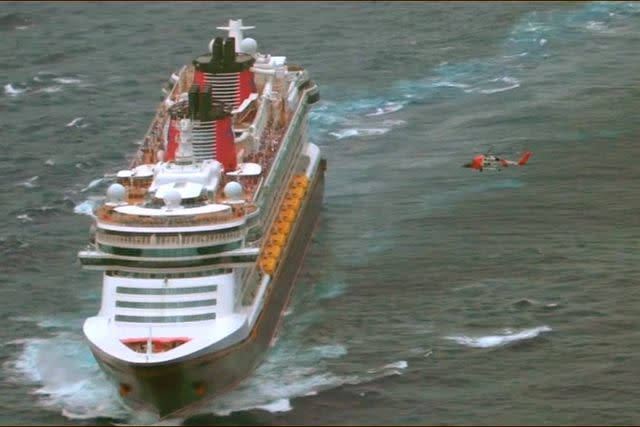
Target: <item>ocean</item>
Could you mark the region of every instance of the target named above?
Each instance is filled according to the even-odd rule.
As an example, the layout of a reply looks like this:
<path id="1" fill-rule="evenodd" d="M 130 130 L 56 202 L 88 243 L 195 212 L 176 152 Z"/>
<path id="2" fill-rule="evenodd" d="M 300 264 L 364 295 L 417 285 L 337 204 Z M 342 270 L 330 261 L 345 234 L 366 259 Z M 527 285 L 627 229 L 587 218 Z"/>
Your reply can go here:
<path id="1" fill-rule="evenodd" d="M 287 56 L 290 63 L 303 65 L 320 87 L 321 100 L 310 114 L 310 135 L 328 160 L 323 211 L 278 337 L 263 363 L 249 379 L 193 417 L 163 421 L 164 425 L 248 424 L 253 425 L 534 425 L 637 425 L 640 421 L 640 335 L 640 199 L 636 187 L 640 182 L 640 2 L 398 2 L 5 2 L 0 5 L 0 253 L 0 390 L 0 424 L 112 425 L 154 422 L 123 407 L 94 360 L 82 336 L 83 320 L 99 311 L 101 274 L 81 270 L 75 255 L 88 243 L 91 209 L 102 200 L 117 171 L 127 166 L 161 99 L 160 89 L 173 71 L 203 52 L 229 18 L 242 19 L 261 52 Z M 516 159 L 527 149 L 534 153 L 527 166 L 480 172 L 460 167 L 482 151 Z"/>

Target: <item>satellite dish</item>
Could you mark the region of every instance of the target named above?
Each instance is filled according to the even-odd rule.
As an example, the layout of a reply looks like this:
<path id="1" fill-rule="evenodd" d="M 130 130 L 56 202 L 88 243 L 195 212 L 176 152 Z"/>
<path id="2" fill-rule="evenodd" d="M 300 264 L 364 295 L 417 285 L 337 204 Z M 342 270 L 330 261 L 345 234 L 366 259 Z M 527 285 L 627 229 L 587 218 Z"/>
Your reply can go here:
<path id="1" fill-rule="evenodd" d="M 224 193 L 227 198 L 234 201 L 238 201 L 242 199 L 243 189 L 242 185 L 235 181 L 231 181 L 225 185 L 224 189 Z"/>
<path id="2" fill-rule="evenodd" d="M 111 203 L 118 204 L 123 203 L 126 196 L 126 190 L 124 186 L 118 183 L 114 183 L 108 187 L 106 194 L 106 202 Z"/>
<path id="3" fill-rule="evenodd" d="M 181 201 L 182 201 L 182 197 L 179 191 L 175 189 L 171 189 L 165 193 L 163 198 L 165 205 L 167 209 L 174 209 L 180 207 Z"/>
<path id="4" fill-rule="evenodd" d="M 252 55 L 254 55 L 257 51 L 257 41 L 252 38 L 245 38 L 241 41 L 240 46 L 240 51 L 247 54 Z"/>

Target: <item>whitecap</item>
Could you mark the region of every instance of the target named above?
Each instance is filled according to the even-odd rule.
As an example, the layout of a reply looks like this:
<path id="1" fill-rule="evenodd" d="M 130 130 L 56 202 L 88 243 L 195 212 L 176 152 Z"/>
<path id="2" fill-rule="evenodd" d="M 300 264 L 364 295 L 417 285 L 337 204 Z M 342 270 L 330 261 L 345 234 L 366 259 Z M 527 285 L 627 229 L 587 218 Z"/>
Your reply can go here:
<path id="1" fill-rule="evenodd" d="M 6 95 L 12 96 L 14 97 L 19 95 L 25 92 L 26 90 L 27 89 L 16 88 L 11 84 L 8 84 L 4 85 L 4 91 Z"/>
<path id="2" fill-rule="evenodd" d="M 596 21 L 588 21 L 585 26 L 586 29 L 593 31 L 599 32 L 603 32 L 607 30 L 607 27 L 604 22 Z"/>
<path id="3" fill-rule="evenodd" d="M 313 350 L 319 352 L 322 358 L 329 358 L 333 359 L 338 358 L 346 354 L 347 354 L 347 350 L 345 346 L 341 345 L 326 345 L 322 346 L 314 346 Z"/>
<path id="4" fill-rule="evenodd" d="M 504 335 L 493 335 L 477 337 L 471 337 L 463 335 L 457 336 L 447 336 L 445 339 L 451 340 L 468 347 L 479 348 L 487 348 L 504 346 L 511 343 L 519 341 L 531 339 L 536 337 L 542 333 L 553 330 L 547 326 L 535 327 L 537 328 L 526 329 L 519 332 L 510 331 L 506 330 Z"/>
<path id="5" fill-rule="evenodd" d="M 345 129 L 343 130 L 334 132 L 330 132 L 329 134 L 336 137 L 338 139 L 342 139 L 358 135 L 358 130 L 356 129 Z"/>
<path id="6" fill-rule="evenodd" d="M 511 77 L 500 77 L 489 81 L 492 83 L 502 82 L 507 84 L 507 86 L 487 89 L 480 89 L 479 92 L 483 94 L 491 94 L 511 90 L 520 87 L 520 83 L 519 80 Z"/>
<path id="7" fill-rule="evenodd" d="M 398 120 L 390 119 L 384 119 L 382 123 L 383 126 L 388 127 L 398 126 L 402 126 L 407 124 L 407 120 L 397 119 Z"/>
<path id="8" fill-rule="evenodd" d="M 55 165 L 55 161 L 52 159 L 48 159 L 45 161 L 45 165 L 49 166 L 53 166 Z"/>
<path id="9" fill-rule="evenodd" d="M 459 88 L 463 89 L 465 88 L 469 88 L 470 86 L 469 84 L 453 82 L 446 80 L 442 81 L 437 81 L 432 84 L 433 87 L 446 87 Z"/>
<path id="10" fill-rule="evenodd" d="M 358 129 L 354 128 L 347 129 L 343 129 L 335 132 L 328 133 L 338 139 L 343 139 L 356 136 L 364 137 L 371 136 L 376 136 L 383 135 L 390 131 L 390 128 L 362 128 Z"/>
<path id="11" fill-rule="evenodd" d="M 24 223 L 28 222 L 32 222 L 34 220 L 27 214 L 20 214 L 22 215 L 17 215 L 16 218 L 20 220 L 20 221 Z"/>
<path id="12" fill-rule="evenodd" d="M 394 102 L 387 102 L 382 108 L 378 107 L 375 112 L 366 114 L 366 116 L 376 116 L 388 114 L 398 111 L 404 107 L 404 105 L 400 103 Z"/>
<path id="13" fill-rule="evenodd" d="M 396 370 L 402 370 L 407 368 L 408 366 L 408 362 L 404 360 L 400 360 L 400 361 L 393 362 L 388 364 L 386 364 L 379 368 L 370 369 L 368 372 L 371 373 L 376 373 L 388 371 L 396 372 Z"/>
<path id="14" fill-rule="evenodd" d="M 547 42 L 548 41 L 544 38 L 541 38 L 539 41 L 539 45 L 542 46 L 544 46 Z"/>
<path id="15" fill-rule="evenodd" d="M 79 191 L 84 192 L 93 188 L 97 186 L 101 183 L 103 182 L 104 178 L 98 178 L 93 180 L 92 180 L 88 185 Z"/>
<path id="16" fill-rule="evenodd" d="M 77 124 L 81 122 L 84 120 L 84 117 L 77 117 L 73 119 L 73 120 L 66 124 L 66 127 L 81 127 Z"/>
<path id="17" fill-rule="evenodd" d="M 508 59 L 512 58 L 523 57 L 528 55 L 528 52 L 524 52 L 520 53 L 512 55 L 504 55 L 503 58 Z"/>
<path id="18" fill-rule="evenodd" d="M 79 214 L 94 216 L 93 212 L 95 207 L 95 202 L 91 200 L 86 200 L 81 203 L 75 206 L 74 209 L 74 213 Z"/>
<path id="19" fill-rule="evenodd" d="M 74 78 L 57 77 L 57 78 L 52 79 L 56 82 L 63 84 L 69 84 L 80 83 L 83 81 L 82 80 Z"/>
<path id="20" fill-rule="evenodd" d="M 18 186 L 22 186 L 28 188 L 33 188 L 37 186 L 36 181 L 38 180 L 39 176 L 34 176 L 22 182 L 15 184 Z"/>
<path id="21" fill-rule="evenodd" d="M 48 86 L 38 90 L 38 92 L 51 93 L 56 93 L 61 91 L 62 90 L 62 86 L 55 85 L 53 86 Z"/>
<path id="22" fill-rule="evenodd" d="M 267 411 L 271 413 L 284 412 L 289 412 L 292 408 L 290 404 L 290 400 L 285 398 L 279 399 L 270 403 L 263 405 L 256 406 L 257 409 L 261 409 Z"/>

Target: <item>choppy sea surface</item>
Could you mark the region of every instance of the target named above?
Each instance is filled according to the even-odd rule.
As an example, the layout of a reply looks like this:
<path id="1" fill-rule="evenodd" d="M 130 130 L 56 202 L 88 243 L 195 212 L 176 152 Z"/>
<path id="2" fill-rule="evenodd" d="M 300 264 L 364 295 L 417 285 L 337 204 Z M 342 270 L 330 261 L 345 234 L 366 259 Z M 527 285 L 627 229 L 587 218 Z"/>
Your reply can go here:
<path id="1" fill-rule="evenodd" d="M 317 229 L 278 339 L 257 371 L 240 387 L 190 418 L 169 420 L 163 424 L 335 425 L 340 424 L 536 424 L 627 425 L 640 423 L 640 315 L 640 164 L 640 2 L 463 2 L 357 2 L 171 3 L 12 2 L 0 4 L 0 319 L 0 424 L 110 425 L 154 422 L 123 408 L 86 347 L 81 329 L 84 319 L 99 311 L 101 275 L 81 270 L 75 254 L 87 244 L 91 210 L 135 151 L 161 98 L 160 88 L 174 70 L 203 52 L 229 18 L 242 18 L 263 52 L 288 56 L 290 62 L 305 65 L 321 89 L 321 100 L 310 115 L 310 133 L 328 160 L 325 202 Z M 480 173 L 460 167 L 475 154 L 487 151 L 515 159 L 526 149 L 535 153 L 526 167 Z"/>

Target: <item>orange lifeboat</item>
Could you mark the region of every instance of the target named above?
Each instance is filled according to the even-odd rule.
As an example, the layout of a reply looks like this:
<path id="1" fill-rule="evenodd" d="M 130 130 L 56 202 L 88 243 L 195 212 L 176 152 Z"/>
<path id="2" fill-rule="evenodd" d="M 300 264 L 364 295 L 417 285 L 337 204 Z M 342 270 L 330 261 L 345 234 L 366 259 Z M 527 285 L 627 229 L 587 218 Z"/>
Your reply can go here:
<path id="1" fill-rule="evenodd" d="M 269 239 L 269 245 L 276 245 L 280 246 L 284 245 L 285 241 L 286 241 L 286 237 L 284 234 L 275 232 L 271 235 Z"/>
<path id="2" fill-rule="evenodd" d="M 288 236 L 289 233 L 291 229 L 291 223 L 289 222 L 278 220 L 276 223 L 275 228 L 278 232 L 286 236 Z"/>
<path id="3" fill-rule="evenodd" d="M 279 218 L 279 219 L 283 221 L 290 222 L 295 218 L 295 213 L 293 210 L 289 209 L 285 209 L 280 213 Z"/>
<path id="4" fill-rule="evenodd" d="M 290 209 L 297 212 L 301 204 L 301 200 L 298 198 L 286 198 L 284 204 L 284 208 L 286 209 Z"/>
<path id="5" fill-rule="evenodd" d="M 306 190 L 301 187 L 292 187 L 287 194 L 287 196 L 291 196 L 292 198 L 301 199 L 304 195 L 305 191 Z"/>
<path id="6" fill-rule="evenodd" d="M 260 263 L 261 269 L 266 273 L 272 275 L 275 270 L 276 265 L 276 261 L 274 258 L 268 257 L 270 258 L 263 258 Z"/>

